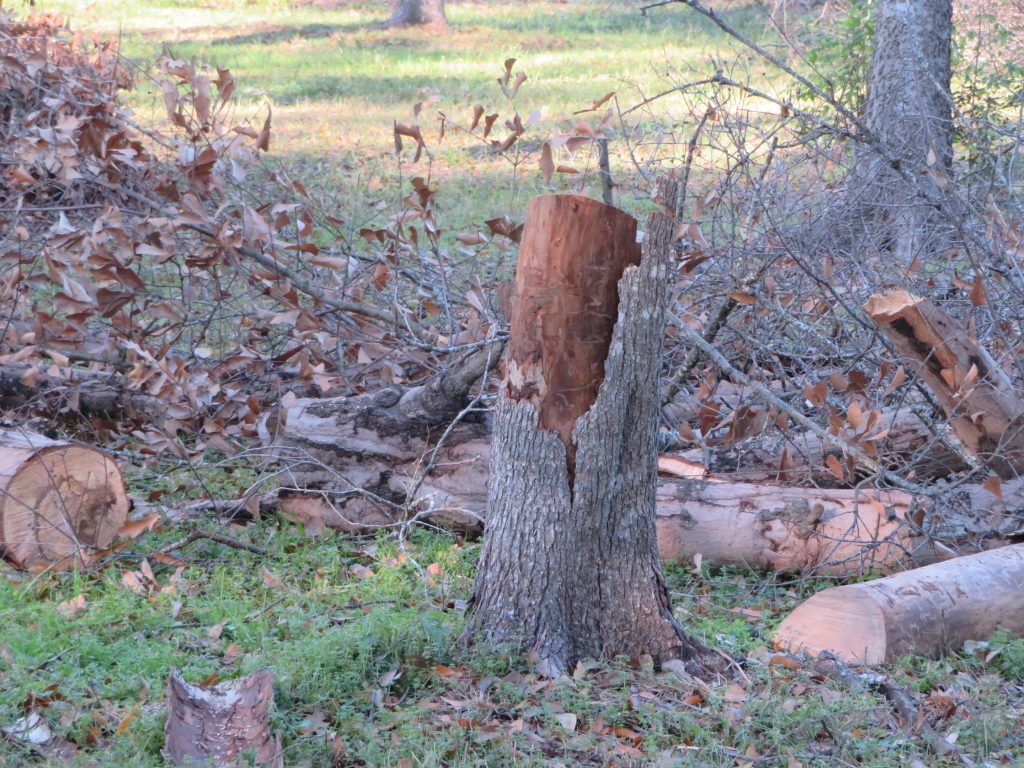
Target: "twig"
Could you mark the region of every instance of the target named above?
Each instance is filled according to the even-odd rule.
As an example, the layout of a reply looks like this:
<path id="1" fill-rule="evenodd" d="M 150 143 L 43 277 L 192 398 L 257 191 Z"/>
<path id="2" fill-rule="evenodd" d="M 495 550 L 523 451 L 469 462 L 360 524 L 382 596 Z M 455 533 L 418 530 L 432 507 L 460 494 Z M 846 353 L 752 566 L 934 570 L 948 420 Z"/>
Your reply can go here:
<path id="1" fill-rule="evenodd" d="M 691 348 L 683 363 L 673 376 L 663 396 L 662 405 L 667 405 L 675 395 L 683 381 L 689 376 L 699 360 L 699 352 L 697 348 Z M 733 297 L 734 292 L 730 291 L 712 321 L 705 328 L 703 339 L 711 344 L 738 304 L 738 300 Z M 765 259 L 755 273 L 743 280 L 737 288 L 742 292 L 747 292 L 762 279 L 774 260 Z M 758 180 L 758 184 L 763 182 L 774 158 L 778 142 L 776 136 L 772 142 L 768 157 Z M 695 131 L 690 148 L 691 154 L 697 135 Z M 698 132 L 707 118 L 706 112 L 698 127 Z M 689 174 L 689 166 L 686 167 L 686 178 Z M 753 212 L 749 218 L 753 220 Z"/>
<path id="2" fill-rule="evenodd" d="M 286 278 L 297 288 L 311 297 L 336 310 L 359 314 L 384 323 L 393 324 L 399 311 L 396 304 L 394 313 L 373 305 L 361 302 L 355 302 L 335 297 L 312 281 L 271 256 L 259 250 L 243 245 L 223 246 L 236 251 L 282 277 Z M 198 233 L 216 242 L 221 243 L 218 233 L 205 225 L 193 222 L 178 220 L 180 226 Z M 155 211 L 164 215 L 169 215 L 168 211 L 160 204 L 127 188 L 119 188 L 119 191 L 129 197 L 149 206 Z M 421 342 L 428 343 L 432 340 L 428 332 L 410 319 L 404 316 L 404 324 Z"/>
<path id="3" fill-rule="evenodd" d="M 180 540 L 160 550 L 166 555 L 173 550 L 180 549 L 199 540 L 210 540 L 228 547 L 246 551 L 256 554 L 266 556 L 268 552 L 264 549 L 227 536 L 208 531 L 194 530 Z"/>
<path id="4" fill-rule="evenodd" d="M 905 689 L 895 683 L 885 675 L 873 674 L 857 674 L 847 665 L 827 651 L 821 653 L 814 665 L 815 670 L 840 682 L 852 691 L 870 690 L 881 694 L 892 706 L 902 723 L 902 727 L 912 733 L 920 733 L 934 753 L 941 757 L 953 757 L 966 766 L 973 766 L 973 761 L 959 752 L 957 748 L 927 723 L 910 696 Z"/>
<path id="5" fill-rule="evenodd" d="M 608 138 L 599 138 L 597 141 L 599 153 L 599 164 L 603 203 L 610 206 L 614 204 L 613 193 L 614 184 L 611 176 L 610 167 L 608 142 Z"/>

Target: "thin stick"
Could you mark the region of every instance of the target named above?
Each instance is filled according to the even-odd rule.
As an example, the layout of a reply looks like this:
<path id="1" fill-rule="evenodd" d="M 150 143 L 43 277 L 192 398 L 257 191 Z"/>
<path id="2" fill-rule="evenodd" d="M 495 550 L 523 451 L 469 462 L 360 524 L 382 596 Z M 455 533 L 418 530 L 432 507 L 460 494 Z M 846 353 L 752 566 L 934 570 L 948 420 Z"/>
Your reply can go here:
<path id="1" fill-rule="evenodd" d="M 194 530 L 180 540 L 160 550 L 166 555 L 173 550 L 182 548 L 199 540 L 207 539 L 231 548 L 247 551 L 256 554 L 266 556 L 268 552 L 264 549 L 227 536 L 208 531 Z"/>
<path id="2" fill-rule="evenodd" d="M 605 204 L 610 206 L 614 204 L 613 199 L 613 190 L 614 184 L 611 175 L 610 168 L 608 142 L 608 138 L 601 138 L 597 141 L 599 152 L 599 161 L 600 177 L 602 189 L 602 197 Z"/>

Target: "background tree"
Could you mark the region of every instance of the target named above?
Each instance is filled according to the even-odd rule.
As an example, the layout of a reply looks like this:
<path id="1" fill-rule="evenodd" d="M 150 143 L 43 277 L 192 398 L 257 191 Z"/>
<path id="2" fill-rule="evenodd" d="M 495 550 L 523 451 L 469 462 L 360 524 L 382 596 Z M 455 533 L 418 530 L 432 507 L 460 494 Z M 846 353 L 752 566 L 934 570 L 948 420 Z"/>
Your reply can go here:
<path id="1" fill-rule="evenodd" d="M 875 4 L 873 49 L 863 119 L 872 136 L 886 151 L 885 155 L 870 143 L 858 146 L 855 170 L 850 179 L 849 190 L 876 211 L 872 218 L 877 227 L 873 240 L 894 255 L 897 264 L 908 264 L 917 256 L 937 254 L 950 246 L 950 223 L 940 221 L 934 207 L 921 198 L 920 189 L 909 189 L 898 171 L 906 172 L 934 197 L 941 197 L 953 178 L 951 67 L 952 7 L 951 0 L 880 0 Z"/>
<path id="2" fill-rule="evenodd" d="M 385 23 L 386 27 L 413 25 L 422 25 L 443 28 L 448 26 L 444 6 L 444 0 L 397 0 L 393 14 Z"/>

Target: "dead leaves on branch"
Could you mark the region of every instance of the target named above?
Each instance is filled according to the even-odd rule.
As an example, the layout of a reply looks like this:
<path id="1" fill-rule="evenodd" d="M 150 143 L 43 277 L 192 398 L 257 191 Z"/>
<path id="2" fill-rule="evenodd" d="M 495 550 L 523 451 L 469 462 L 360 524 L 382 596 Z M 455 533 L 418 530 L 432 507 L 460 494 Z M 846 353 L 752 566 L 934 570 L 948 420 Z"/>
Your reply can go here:
<path id="1" fill-rule="evenodd" d="M 416 176 L 402 211 L 383 225 L 362 232 L 367 243 L 360 252 L 344 239 L 345 224 L 300 181 L 258 166 L 258 152 L 270 149 L 271 113 L 252 122 L 234 121 L 231 99 L 238 85 L 230 71 L 164 55 L 156 65 L 168 131 L 140 129 L 120 103 L 116 89 L 129 87 L 128 70 L 110 49 L 72 37 L 55 17 L 36 17 L 17 25 L 6 13 L 0 19 L 2 107 L 12 117 L 0 126 L 0 148 L 19 162 L 4 167 L 6 195 L 0 196 L 0 219 L 9 224 L 19 246 L 0 253 L 0 365 L 28 365 L 21 382 L 74 380 L 73 364 L 88 361 L 95 373 L 116 373 L 127 394 L 141 393 L 167 404 L 122 421 L 90 417 L 89 427 L 103 435 L 132 432 L 147 455 L 169 452 L 184 459 L 211 447 L 230 455 L 244 442 L 268 435 L 269 408 L 284 385 L 353 393 L 424 376 L 436 362 L 425 350 L 394 352 L 406 335 L 428 340 L 439 335 L 428 323 L 448 302 L 404 266 L 410 261 L 442 275 L 450 267 L 434 254 L 444 230 L 434 213 L 434 190 Z M 396 126 L 396 140 L 413 138 L 418 153 L 428 151 L 419 126 Z M 81 409 L 71 396 L 45 416 L 75 417 Z M 476 310 L 468 308 L 457 317 L 480 329 Z M 240 183 L 257 192 L 259 203 L 240 195 Z"/>

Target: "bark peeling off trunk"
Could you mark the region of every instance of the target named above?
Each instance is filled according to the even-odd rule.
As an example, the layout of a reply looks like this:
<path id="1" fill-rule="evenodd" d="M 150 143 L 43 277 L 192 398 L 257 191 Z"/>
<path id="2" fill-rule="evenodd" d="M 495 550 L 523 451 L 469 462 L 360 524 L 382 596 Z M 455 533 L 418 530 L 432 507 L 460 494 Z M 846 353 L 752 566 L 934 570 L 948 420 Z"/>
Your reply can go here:
<path id="1" fill-rule="evenodd" d="M 536 652 L 554 674 L 581 658 L 650 654 L 658 663 L 675 657 L 700 664 L 705 648 L 688 638 L 673 616 L 656 549 L 655 513 L 657 390 L 663 332 L 671 222 L 656 215 L 648 228 L 641 265 L 628 267 L 618 285 L 618 310 L 596 401 L 576 422 L 571 436 L 576 449 L 574 484 L 570 487 L 566 448 L 560 436 L 544 429 L 534 403 L 513 401 L 504 387 L 497 403 L 491 461 L 488 522 L 467 635 L 493 642 L 512 642 Z"/>

